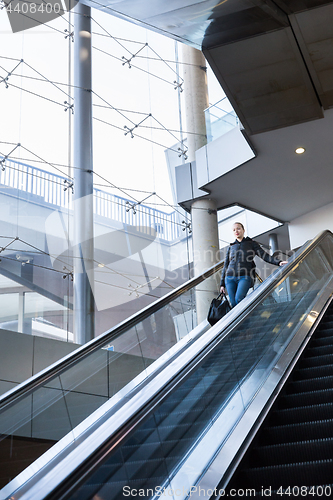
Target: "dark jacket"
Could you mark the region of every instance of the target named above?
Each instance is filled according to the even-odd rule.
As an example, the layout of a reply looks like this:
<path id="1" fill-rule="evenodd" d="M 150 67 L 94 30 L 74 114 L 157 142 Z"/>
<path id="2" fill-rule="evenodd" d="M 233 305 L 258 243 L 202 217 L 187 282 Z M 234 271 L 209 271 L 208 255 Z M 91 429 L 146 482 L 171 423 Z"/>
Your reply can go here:
<path id="1" fill-rule="evenodd" d="M 229 245 L 226 256 L 221 278 L 221 286 L 225 286 L 225 276 L 251 276 L 254 283 L 255 275 L 255 267 L 254 258 L 256 255 L 260 257 L 265 261 L 275 265 L 279 265 L 281 261 L 271 256 L 263 250 L 263 248 L 255 241 L 248 237 L 245 237 L 240 243 L 237 239 Z"/>

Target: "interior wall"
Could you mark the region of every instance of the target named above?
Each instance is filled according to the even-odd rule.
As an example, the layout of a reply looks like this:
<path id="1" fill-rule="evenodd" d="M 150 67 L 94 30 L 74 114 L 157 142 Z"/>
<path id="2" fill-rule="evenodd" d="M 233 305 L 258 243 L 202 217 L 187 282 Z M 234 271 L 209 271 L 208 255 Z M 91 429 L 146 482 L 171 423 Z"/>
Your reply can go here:
<path id="1" fill-rule="evenodd" d="M 323 230 L 328 229 L 333 232 L 333 202 L 314 211 L 308 213 L 291 221 L 289 225 L 289 233 L 291 245 L 291 248 L 296 248 L 304 244 L 308 240 L 313 238 Z"/>
<path id="2" fill-rule="evenodd" d="M 0 394 L 3 394 L 17 385 L 63 357 L 79 347 L 77 344 L 29 335 L 1 329 L 0 332 Z"/>
<path id="3" fill-rule="evenodd" d="M 154 361 L 153 359 L 106 349 L 99 349 L 92 357 L 85 359 L 83 363 L 75 365 L 75 369 L 70 370 L 61 377 L 49 381 L 36 395 L 28 394 L 20 402 L 20 411 L 15 410 L 0 422 L 0 435 L 8 435 L 8 420 L 10 429 L 15 429 L 14 434 L 21 437 L 54 440 L 59 440 L 132 380 Z M 10 331 L 0 330 L 0 394 L 4 393 L 69 353 L 80 346 L 66 342 L 23 334 Z M 34 425 L 28 424 L 34 420 Z"/>

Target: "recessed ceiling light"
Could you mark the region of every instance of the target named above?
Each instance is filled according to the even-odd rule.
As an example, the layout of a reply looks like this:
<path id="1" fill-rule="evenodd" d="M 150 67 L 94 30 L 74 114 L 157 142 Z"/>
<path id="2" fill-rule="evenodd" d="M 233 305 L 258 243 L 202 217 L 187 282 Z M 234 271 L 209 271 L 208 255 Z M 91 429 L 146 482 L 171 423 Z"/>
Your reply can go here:
<path id="1" fill-rule="evenodd" d="M 106 266 L 102 263 L 100 263 L 99 262 L 98 267 L 102 268 Z"/>
<path id="2" fill-rule="evenodd" d="M 303 147 L 298 147 L 295 151 L 296 154 L 303 154 L 305 152 L 305 148 Z"/>

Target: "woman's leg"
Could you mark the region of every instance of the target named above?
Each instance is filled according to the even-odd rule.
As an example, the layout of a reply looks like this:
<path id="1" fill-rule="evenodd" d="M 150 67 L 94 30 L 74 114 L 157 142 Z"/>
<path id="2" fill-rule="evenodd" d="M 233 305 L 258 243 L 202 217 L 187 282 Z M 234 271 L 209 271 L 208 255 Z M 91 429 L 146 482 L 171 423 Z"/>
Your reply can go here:
<path id="1" fill-rule="evenodd" d="M 238 280 L 237 289 L 235 295 L 235 303 L 237 304 L 242 300 L 244 299 L 247 294 L 249 289 L 252 285 L 252 280 L 250 276 L 242 276 L 238 278 Z"/>
<path id="2" fill-rule="evenodd" d="M 232 308 L 236 305 L 236 300 L 235 295 L 236 297 L 237 283 L 238 279 L 232 276 L 226 276 L 225 281 L 225 285 L 229 299 L 229 301 Z"/>

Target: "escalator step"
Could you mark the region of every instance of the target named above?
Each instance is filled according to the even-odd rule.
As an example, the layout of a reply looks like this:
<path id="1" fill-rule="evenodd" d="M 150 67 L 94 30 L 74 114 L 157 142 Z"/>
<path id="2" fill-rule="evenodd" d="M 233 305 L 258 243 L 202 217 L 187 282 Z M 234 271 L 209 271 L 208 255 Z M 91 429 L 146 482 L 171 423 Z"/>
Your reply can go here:
<path id="1" fill-rule="evenodd" d="M 308 367 L 312 367 L 324 365 L 328 365 L 333 363 L 333 355 L 331 354 L 326 354 L 328 355 L 317 356 L 307 357 L 303 357 L 300 362 L 300 367 L 304 368 Z"/>
<path id="2" fill-rule="evenodd" d="M 288 394 L 293 393 L 295 394 L 307 392 L 318 391 L 325 389 L 333 388 L 333 376 L 326 377 L 322 377 L 313 379 L 294 381 L 289 382 L 288 387 Z"/>
<path id="3" fill-rule="evenodd" d="M 332 338 L 333 336 L 333 329 L 321 328 L 320 330 L 318 326 L 318 328 L 315 332 L 313 337 L 313 341 L 317 339 L 323 339 L 321 340 Z"/>
<path id="4" fill-rule="evenodd" d="M 284 488 L 298 486 L 313 486 L 326 485 L 331 483 L 333 475 L 333 459 L 325 460 L 297 463 L 245 469 L 244 472 L 242 484 L 237 484 L 238 487 L 246 486 L 246 488 L 253 487 L 259 484 L 265 488 L 271 488 L 275 490 L 279 489 L 280 487 Z"/>
<path id="5" fill-rule="evenodd" d="M 324 317 L 321 322 L 318 328 L 320 330 L 325 328 L 326 329 L 331 329 L 333 332 L 333 321 L 332 316 L 328 317 Z"/>
<path id="6" fill-rule="evenodd" d="M 275 426 L 268 426 L 263 429 L 261 440 L 262 444 L 278 444 L 303 441 L 311 441 L 317 439 L 333 438 L 333 420 L 331 419 L 306 422 L 296 424 Z"/>
<path id="7" fill-rule="evenodd" d="M 333 345 L 333 344 L 333 331 L 331 336 L 317 337 L 313 339 L 312 340 L 310 346 L 311 347 L 331 346 Z"/>
<path id="8" fill-rule="evenodd" d="M 323 420 L 333 419 L 333 403 L 327 403 L 325 404 L 302 407 L 282 409 L 273 411 L 270 417 L 270 421 L 271 425 L 283 425 Z"/>
<path id="9" fill-rule="evenodd" d="M 327 365 L 310 367 L 306 368 L 298 368 L 293 375 L 293 379 L 296 380 L 302 380 L 329 376 L 333 376 L 333 364 L 331 365 Z"/>
<path id="10" fill-rule="evenodd" d="M 328 345 L 330 346 L 323 346 L 313 347 L 309 346 L 306 350 L 304 354 L 305 357 L 325 356 L 326 356 L 330 354 L 333 354 L 333 345 Z"/>
<path id="11" fill-rule="evenodd" d="M 251 457 L 251 466 L 260 467 L 286 464 L 290 463 L 307 462 L 331 459 L 333 455 L 333 438 L 325 439 L 309 441 L 294 442 L 254 448 Z"/>
<path id="12" fill-rule="evenodd" d="M 312 406 L 318 404 L 322 404 L 329 403 L 333 401 L 333 388 L 321 390 L 294 394 L 283 395 L 279 401 L 279 406 L 282 408 L 293 408 L 303 406 Z"/>

